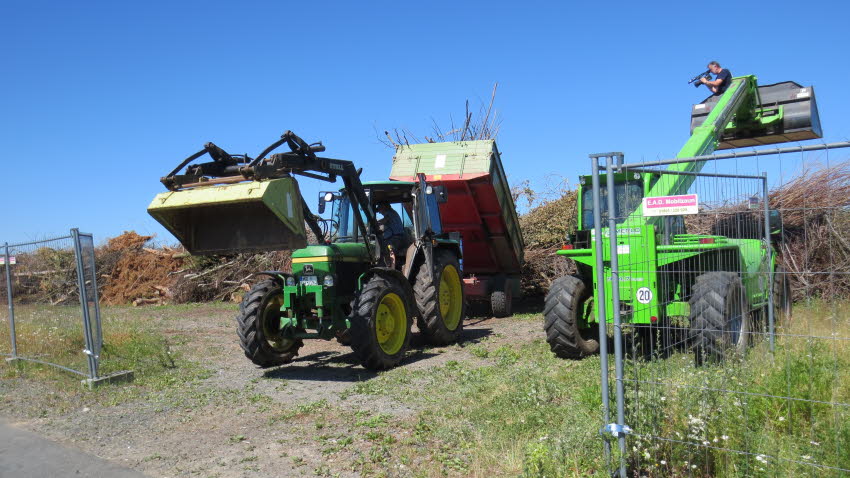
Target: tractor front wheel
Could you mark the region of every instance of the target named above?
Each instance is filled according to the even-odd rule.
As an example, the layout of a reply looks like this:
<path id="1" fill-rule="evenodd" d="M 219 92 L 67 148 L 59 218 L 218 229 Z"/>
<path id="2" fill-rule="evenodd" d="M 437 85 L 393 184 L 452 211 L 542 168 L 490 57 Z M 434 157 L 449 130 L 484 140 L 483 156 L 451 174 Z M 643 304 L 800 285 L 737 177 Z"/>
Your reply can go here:
<path id="1" fill-rule="evenodd" d="M 544 315 L 544 328 L 551 351 L 560 358 L 576 359 L 598 353 L 599 349 L 599 342 L 594 337 L 594 328 L 580 329 L 579 322 L 586 309 L 585 305 L 591 294 L 582 280 L 573 276 L 566 276 L 555 280 L 545 298 Z"/>
<path id="2" fill-rule="evenodd" d="M 750 335 L 752 331 L 752 324 L 742 281 L 735 272 L 709 272 L 696 277 L 690 302 L 690 320 L 689 339 L 694 352 L 697 366 L 707 361 L 720 362 L 732 356 L 743 356 L 750 342 Z"/>
<path id="3" fill-rule="evenodd" d="M 413 317 L 410 297 L 403 286 L 392 279 L 376 275 L 371 278 L 360 291 L 355 300 L 351 316 L 350 337 L 352 349 L 364 367 L 376 370 L 386 369 L 397 365 L 403 358 L 409 346 Z"/>
<path id="4" fill-rule="evenodd" d="M 465 303 L 462 280 L 458 261 L 455 255 L 446 250 L 436 250 L 434 254 L 434 272 L 433 277 L 424 262 L 419 268 L 414 286 L 416 301 L 419 311 L 418 327 L 431 345 L 444 345 L 454 342 L 462 332 L 465 309 Z"/>
<path id="5" fill-rule="evenodd" d="M 244 298 L 240 306 L 236 320 L 238 325 L 237 330 L 240 340 L 240 344 L 247 358 L 260 367 L 268 367 L 290 363 L 297 355 L 299 350 L 303 345 L 303 341 L 299 339 L 286 338 L 281 333 L 280 327 L 281 309 L 283 302 L 282 287 L 273 280 L 265 280 L 255 285 Z"/>

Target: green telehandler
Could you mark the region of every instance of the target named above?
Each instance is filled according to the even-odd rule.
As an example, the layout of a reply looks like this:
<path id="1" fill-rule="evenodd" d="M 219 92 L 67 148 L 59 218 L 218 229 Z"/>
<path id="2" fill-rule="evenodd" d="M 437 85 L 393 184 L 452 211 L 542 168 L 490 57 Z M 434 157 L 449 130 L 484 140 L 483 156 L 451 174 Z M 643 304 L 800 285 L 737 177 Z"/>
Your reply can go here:
<path id="1" fill-rule="evenodd" d="M 602 284 L 598 284 L 595 221 L 607 227 L 609 220 L 607 181 L 614 181 L 614 215 L 616 224 L 620 320 L 642 336 L 634 343 L 655 344 L 664 352 L 690 344 L 698 363 L 721 360 L 744 351 L 753 337 L 764 329 L 770 288 L 774 288 L 774 317 L 790 314 L 791 304 L 788 283 L 771 244 L 764 240 L 764 226 L 740 224 L 725 229 L 723 234 L 686 234 L 683 215 L 653 216 L 646 210 L 655 198 L 674 201 L 686 194 L 707 161 L 684 161 L 669 165 L 666 171 L 630 171 L 623 167 L 611 177 L 600 173 L 600 218 L 594 218 L 592 176 L 581 176 L 578 193 L 577 230 L 569 235 L 559 255 L 575 260 L 578 273 L 554 280 L 545 299 L 544 328 L 551 351 L 561 358 L 579 358 L 599 352 L 597 301 Z M 692 134 L 676 158 L 690 158 L 712 154 L 715 150 L 818 138 L 822 136 L 813 89 L 787 82 L 758 87 L 755 76 L 734 77 L 727 91 L 692 107 Z M 606 323 L 614 323 L 610 235 L 608 227 L 601 228 Z M 771 231 L 782 228 L 778 211 L 770 211 L 766 220 Z M 761 235 L 738 234 L 733 231 L 760 229 Z M 731 221 L 748 222 L 743 214 Z M 764 280 L 773 276 L 773 283 Z"/>
<path id="2" fill-rule="evenodd" d="M 231 155 L 212 143 L 185 160 L 161 180 L 169 191 L 156 196 L 147 211 L 177 238 L 191 254 L 226 254 L 286 249 L 292 250 L 292 271 L 257 271 L 269 279 L 258 282 L 244 297 L 237 316 L 239 341 L 246 356 L 259 367 L 287 364 L 295 358 L 305 339 L 334 339 L 351 346 L 359 361 L 369 369 L 385 369 L 399 364 L 408 349 L 414 317 L 429 343 L 445 344 L 456 340 L 462 330 L 465 304 L 462 281 L 460 236 L 442 231 L 438 203 L 445 201 L 445 189 L 427 184 L 422 175 L 416 181 L 361 183 L 353 162 L 316 156 L 326 148 L 320 143 L 308 144 L 289 130 L 254 159 L 246 155 Z M 295 175 L 333 183 L 341 177 L 343 189 L 320 193 L 318 209 L 321 215 L 331 203 L 331 216 L 328 220 L 312 214 L 299 190 Z M 402 211 L 406 235 L 393 249 L 383 235 L 375 213 L 377 203 L 389 203 Z M 269 154 L 286 143 L 291 152 Z M 212 162 L 190 164 L 208 153 Z M 307 225 L 316 241 L 307 246 Z"/>

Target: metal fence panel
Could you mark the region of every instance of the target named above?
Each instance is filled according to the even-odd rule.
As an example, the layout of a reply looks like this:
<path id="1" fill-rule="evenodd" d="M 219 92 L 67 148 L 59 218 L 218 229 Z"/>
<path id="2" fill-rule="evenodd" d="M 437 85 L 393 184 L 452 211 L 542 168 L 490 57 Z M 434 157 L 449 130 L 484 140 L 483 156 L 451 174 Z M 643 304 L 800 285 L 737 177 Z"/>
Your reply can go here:
<path id="1" fill-rule="evenodd" d="M 658 162 L 628 165 L 618 170 L 615 155 L 593 156 L 595 208 L 601 200 L 604 211 L 594 210 L 594 216 L 605 221 L 611 243 L 598 281 L 597 308 L 610 307 L 613 312 L 614 371 L 603 366 L 602 381 L 615 391 L 611 405 L 617 407 L 617 419 L 609 428 L 618 438 L 620 474 L 638 476 L 847 476 L 850 472 L 850 271 L 850 165 L 832 151 L 810 151 L 751 158 L 730 156 L 711 162 L 684 182 L 698 207 L 668 210 L 689 213 L 638 219 L 654 224 L 660 233 L 650 239 L 628 225 L 648 207 L 639 193 L 630 197 L 629 184 L 641 183 L 648 176 L 639 174 L 666 166 Z M 618 189 L 603 180 L 617 170 L 624 175 Z M 607 176 L 598 176 L 599 159 L 606 159 Z M 604 423 L 610 423 L 606 404 Z M 663 181 L 664 174 L 651 180 Z"/>
<path id="2" fill-rule="evenodd" d="M 4 345 L 3 353 L 10 358 L 50 365 L 92 379 L 98 378 L 98 360 L 102 345 L 102 335 L 98 302 L 93 237 L 73 229 L 69 236 L 4 246 L 3 257 L 3 325 L 0 340 Z"/>

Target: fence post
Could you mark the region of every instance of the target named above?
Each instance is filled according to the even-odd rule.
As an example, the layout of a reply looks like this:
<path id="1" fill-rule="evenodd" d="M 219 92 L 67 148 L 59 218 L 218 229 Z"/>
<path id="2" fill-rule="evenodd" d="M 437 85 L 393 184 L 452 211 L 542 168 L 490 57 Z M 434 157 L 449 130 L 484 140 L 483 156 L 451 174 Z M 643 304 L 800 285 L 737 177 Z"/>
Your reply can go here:
<path id="1" fill-rule="evenodd" d="M 775 278 L 775 269 L 771 266 L 772 260 L 776 255 L 771 244 L 770 235 L 768 186 L 767 177 L 767 173 L 763 172 L 763 177 L 762 181 L 765 219 L 764 224 L 765 244 L 766 250 L 769 255 L 768 262 L 768 306 L 767 310 L 769 330 L 769 347 L 771 352 L 775 352 L 775 321 L 774 306 L 775 300 L 773 286 Z"/>
<path id="2" fill-rule="evenodd" d="M 17 351 L 14 307 L 13 298 L 11 270 L 11 265 L 8 242 L 4 243 L 5 271 L 7 290 L 7 296 L 9 315 L 10 338 L 11 344 L 11 359 L 17 359 Z"/>
<path id="3" fill-rule="evenodd" d="M 93 297 L 87 297 L 94 305 L 94 329 L 93 337 L 95 349 L 94 350 L 99 366 L 99 360 L 103 342 L 102 330 L 101 313 L 99 303 L 99 295 L 98 291 L 96 267 L 94 252 L 94 242 L 93 235 L 89 234 L 82 234 L 92 240 L 92 252 L 91 275 L 89 279 L 91 282 L 91 290 Z"/>
<path id="4" fill-rule="evenodd" d="M 618 436 L 618 442 L 620 450 L 620 478 L 626 478 L 625 455 L 626 450 L 625 433 L 624 395 L 623 371 L 622 332 L 620 314 L 618 251 L 616 224 L 616 198 L 613 165 L 614 153 L 606 156 L 606 180 L 608 207 L 610 256 L 612 303 L 612 310 L 614 321 L 615 380 L 616 390 L 617 424 L 620 429 Z"/>
<path id="5" fill-rule="evenodd" d="M 606 299 L 604 289 L 605 278 L 604 273 L 603 249 L 601 215 L 599 169 L 599 160 L 597 155 L 590 155 L 592 162 L 592 185 L 593 203 L 596 267 L 597 275 L 598 293 L 594 303 L 596 308 L 599 327 L 599 338 L 601 370 L 601 388 L 603 411 L 603 423 L 606 428 L 610 423 L 609 367 L 608 363 L 606 307 Z M 606 464 L 610 468 L 611 446 L 606 433 L 603 432 Z"/>
<path id="6" fill-rule="evenodd" d="M 86 349 L 84 352 L 87 356 L 89 372 L 89 376 L 91 380 L 97 379 L 98 367 L 96 351 L 93 345 L 92 334 L 88 304 L 88 295 L 86 289 L 85 276 L 79 230 L 76 228 L 72 228 L 71 233 L 73 239 L 76 261 L 78 284 L 81 307 L 84 332 L 84 337 Z"/>

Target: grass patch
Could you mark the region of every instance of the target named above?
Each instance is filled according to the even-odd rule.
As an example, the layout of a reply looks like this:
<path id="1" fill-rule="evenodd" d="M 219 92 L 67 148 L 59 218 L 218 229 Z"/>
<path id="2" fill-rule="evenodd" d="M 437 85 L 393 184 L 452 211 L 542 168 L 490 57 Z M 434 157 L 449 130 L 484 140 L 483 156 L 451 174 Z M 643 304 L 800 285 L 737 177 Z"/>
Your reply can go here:
<path id="1" fill-rule="evenodd" d="M 814 303 L 796 307 L 791 326 L 778 330 L 776 352 L 771 356 L 766 340 L 752 348 L 745 359 L 696 368 L 689 354 L 679 354 L 669 359 L 653 361 L 628 360 L 625 369 L 627 422 L 640 436 L 631 438 L 630 467 L 647 475 L 734 476 L 805 476 L 813 473 L 828 476 L 835 472 L 812 464 L 843 468 L 850 468 L 850 388 L 850 317 L 837 306 Z"/>
<path id="2" fill-rule="evenodd" d="M 525 474 L 532 476 L 591 476 L 603 466 L 598 435 L 601 402 L 598 381 L 599 360 L 595 357 L 578 363 L 555 359 L 542 339 L 519 346 L 502 345 L 485 353 L 483 346 L 475 347 L 474 356 L 493 358 L 493 364 L 481 366 L 459 361 L 449 361 L 443 366 L 413 372 L 402 369 L 392 370 L 364 384 L 353 387 L 363 394 L 385 395 L 402 401 L 414 394 L 425 407 L 414 419 L 404 422 L 401 434 L 408 437 L 395 446 L 397 456 L 420 456 L 407 464 L 416 476 L 515 476 Z M 408 385 L 404 387 L 393 387 L 398 374 Z"/>
<path id="3" fill-rule="evenodd" d="M 835 305 L 812 303 L 796 307 L 792 325 L 778 332 L 776 354 L 770 355 L 766 340 L 754 346 L 744 360 L 732 360 L 722 365 L 695 367 L 692 355 L 684 352 L 658 361 L 628 360 L 626 364 L 626 423 L 637 433 L 628 438 L 627 462 L 630 473 L 645 476 L 805 476 L 811 475 L 840 476 L 840 472 L 810 465 L 850 468 L 850 406 L 850 399 L 850 317 Z M 397 456 L 413 457 L 408 465 L 415 476 L 514 476 L 545 477 L 606 475 L 599 430 L 602 424 L 598 356 L 575 362 L 555 359 L 542 339 L 527 344 L 499 345 L 484 341 L 466 349 L 471 356 L 491 362 L 451 360 L 441 366 L 423 370 L 395 369 L 352 387 L 348 393 L 383 396 L 400 401 L 415 400 L 423 405 L 414 419 L 395 425 L 406 438 L 395 445 Z M 366 463 L 381 468 L 399 465 L 389 459 Z M 365 475 L 378 472 L 366 465 L 359 469 Z M 614 398 L 613 357 L 611 359 L 611 393 Z"/>
<path id="4" fill-rule="evenodd" d="M 45 416 L 52 413 L 60 413 L 71 408 L 100 403 L 114 405 L 152 393 L 159 393 L 159 402 L 175 402 L 177 394 L 172 390 L 188 387 L 211 374 L 208 370 L 174 351 L 174 346 L 182 344 L 185 339 L 164 335 L 151 316 L 166 311 L 172 314 L 182 312 L 174 309 L 153 310 L 146 316 L 145 309 L 122 307 L 104 307 L 102 311 L 103 321 L 102 325 L 104 345 L 100 355 L 99 375 L 104 376 L 120 370 L 133 370 L 135 375 L 134 383 L 99 387 L 92 391 L 83 388 L 80 384 L 82 377 L 47 365 L 22 361 L 0 368 L 0 384 L 28 388 L 27 382 L 46 387 L 50 398 L 39 396 L 14 406 L 28 407 L 27 413 Z M 16 333 L 19 355 L 57 364 L 88 373 L 87 361 L 82 351 L 85 347 L 79 308 L 52 306 L 18 306 L 16 310 Z M 0 334 L 0 341 L 9 341 L 8 323 L 4 323 L 5 335 Z"/>

